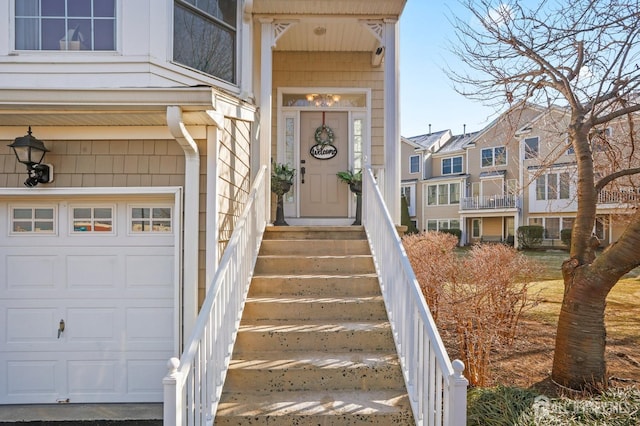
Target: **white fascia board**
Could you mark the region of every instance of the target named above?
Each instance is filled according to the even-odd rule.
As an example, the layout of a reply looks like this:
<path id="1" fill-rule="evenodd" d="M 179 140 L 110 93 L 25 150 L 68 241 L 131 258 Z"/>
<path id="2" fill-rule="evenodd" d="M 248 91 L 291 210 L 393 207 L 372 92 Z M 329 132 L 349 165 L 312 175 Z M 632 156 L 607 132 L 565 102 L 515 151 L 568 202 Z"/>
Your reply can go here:
<path id="1" fill-rule="evenodd" d="M 63 196 L 67 197 L 72 196 L 114 196 L 143 195 L 141 196 L 175 195 L 181 193 L 181 187 L 86 187 L 64 188 L 55 188 L 36 187 L 32 188 L 0 188 L 0 197 L 8 196 L 9 197 L 31 196 L 35 195 L 48 196 Z"/>
<path id="2" fill-rule="evenodd" d="M 17 107 L 27 105 L 31 108 L 35 105 L 40 106 L 61 107 L 76 109 L 83 109 L 88 106 L 111 107 L 120 108 L 124 106 L 139 107 L 160 107 L 164 108 L 168 105 L 179 105 L 186 110 L 193 108 L 206 108 L 215 109 L 216 101 L 216 92 L 210 87 L 177 87 L 175 88 L 146 88 L 84 89 L 0 89 L 0 109 L 4 106 L 12 106 Z"/>

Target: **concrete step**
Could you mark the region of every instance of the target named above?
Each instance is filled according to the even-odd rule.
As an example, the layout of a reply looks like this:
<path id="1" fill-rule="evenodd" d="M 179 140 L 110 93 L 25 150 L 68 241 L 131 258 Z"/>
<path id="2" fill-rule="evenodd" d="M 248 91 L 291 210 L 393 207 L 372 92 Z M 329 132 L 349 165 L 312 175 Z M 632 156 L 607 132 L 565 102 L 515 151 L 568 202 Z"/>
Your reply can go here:
<path id="1" fill-rule="evenodd" d="M 246 353 L 252 351 L 300 351 L 304 350 L 318 352 L 362 352 L 385 351 L 394 347 L 390 324 L 386 321 L 332 322 L 324 320 L 294 322 L 285 320 L 259 321 L 246 321 L 242 320 L 233 352 L 240 353 Z"/>
<path id="2" fill-rule="evenodd" d="M 283 295 L 298 296 L 339 297 L 358 296 L 363 297 L 379 295 L 380 291 L 377 275 L 373 273 L 368 274 L 349 275 L 337 275 L 333 274 L 321 275 L 255 275 L 250 286 L 249 297 L 262 297 L 272 295 Z"/>
<path id="3" fill-rule="evenodd" d="M 362 274 L 375 272 L 375 268 L 372 255 L 354 255 L 338 256 L 329 255 L 325 256 L 258 256 L 254 270 L 257 275 L 292 274 Z"/>
<path id="4" fill-rule="evenodd" d="M 362 239 L 345 239 L 341 240 L 321 239 L 310 239 L 306 240 L 298 239 L 293 239 L 289 240 L 263 240 L 261 244 L 260 255 L 305 255 L 309 256 L 314 255 L 357 255 L 370 254 L 370 249 L 367 241 Z"/>
<path id="5" fill-rule="evenodd" d="M 285 226 L 266 228 L 254 273 L 215 421 L 215 425 L 410 425 L 414 424 L 405 386 L 373 261 L 363 228 L 358 226 L 336 227 Z"/>
<path id="6" fill-rule="evenodd" d="M 280 320 L 301 321 L 313 319 L 320 320 L 347 321 L 351 320 L 384 321 L 388 319 L 382 295 L 359 297 L 316 297 L 284 295 L 280 297 L 252 297 L 247 299 L 243 315 L 245 320 Z"/>
<path id="7" fill-rule="evenodd" d="M 328 240 L 345 240 L 349 239 L 366 240 L 366 234 L 363 226 L 328 226 L 324 227 L 304 226 L 270 226 L 265 228 L 263 239 L 268 240 L 319 239 Z"/>
<path id="8" fill-rule="evenodd" d="M 257 392 L 276 392 L 300 390 L 313 390 L 320 391 L 329 389 L 337 390 L 368 391 L 372 389 L 394 389 L 401 390 L 405 387 L 396 353 L 393 349 L 391 352 L 339 352 L 330 354 L 319 352 L 257 352 L 234 354 L 225 382 L 225 392 L 241 392 L 247 389 Z"/>
<path id="9" fill-rule="evenodd" d="M 231 393 L 224 395 L 219 405 L 215 425 L 221 425 L 334 425 L 414 425 L 408 398 L 404 390 L 383 390 L 364 392 L 340 392 L 328 390 L 303 392 L 305 391 L 257 393 Z"/>

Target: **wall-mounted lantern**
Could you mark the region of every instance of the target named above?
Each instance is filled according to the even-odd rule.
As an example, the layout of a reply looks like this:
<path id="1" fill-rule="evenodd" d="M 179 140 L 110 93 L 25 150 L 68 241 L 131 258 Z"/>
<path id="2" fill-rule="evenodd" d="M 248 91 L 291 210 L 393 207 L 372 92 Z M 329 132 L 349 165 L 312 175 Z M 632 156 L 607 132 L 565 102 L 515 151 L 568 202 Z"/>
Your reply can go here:
<path id="1" fill-rule="evenodd" d="M 16 138 L 13 143 L 7 146 L 12 148 L 18 161 L 26 165 L 29 176 L 23 184 L 28 187 L 34 187 L 39 183 L 49 183 L 53 181 L 53 167 L 49 164 L 41 164 L 48 149 L 45 146 L 43 142 L 32 136 L 31 127 L 29 127 L 28 134 L 24 136 Z"/>

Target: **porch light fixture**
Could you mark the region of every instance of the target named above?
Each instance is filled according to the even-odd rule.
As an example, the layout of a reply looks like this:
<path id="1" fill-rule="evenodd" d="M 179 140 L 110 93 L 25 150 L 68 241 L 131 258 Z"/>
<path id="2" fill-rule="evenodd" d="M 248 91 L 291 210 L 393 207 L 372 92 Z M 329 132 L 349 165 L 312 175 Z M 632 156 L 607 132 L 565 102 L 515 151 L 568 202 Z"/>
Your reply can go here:
<path id="1" fill-rule="evenodd" d="M 341 96 L 334 94 L 319 94 L 313 93 L 311 94 L 307 94 L 306 98 L 308 102 L 311 106 L 322 107 L 331 107 L 340 102 Z"/>
<path id="2" fill-rule="evenodd" d="M 16 138 L 13 143 L 7 146 L 12 148 L 18 161 L 26 165 L 29 176 L 23 184 L 28 187 L 34 187 L 40 183 L 49 183 L 53 181 L 53 173 L 52 166 L 48 164 L 41 164 L 48 149 L 45 146 L 43 142 L 32 136 L 31 128 L 29 125 L 28 134 L 24 136 Z"/>

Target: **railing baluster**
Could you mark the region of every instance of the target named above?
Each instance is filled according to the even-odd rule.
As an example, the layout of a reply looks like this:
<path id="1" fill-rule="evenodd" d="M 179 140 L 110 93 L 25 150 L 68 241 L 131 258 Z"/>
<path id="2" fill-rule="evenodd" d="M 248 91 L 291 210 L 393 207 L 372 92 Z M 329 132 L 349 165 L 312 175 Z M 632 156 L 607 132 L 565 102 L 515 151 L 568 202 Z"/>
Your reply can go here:
<path id="1" fill-rule="evenodd" d="M 363 175 L 363 214 L 362 218 L 380 280 L 380 284 L 407 388 L 416 424 L 424 426 L 439 424 L 450 426 L 461 426 L 466 424 L 466 389 L 468 382 L 461 373 L 464 367 L 461 361 L 456 360 L 453 367 L 422 294 L 399 237 L 378 189 L 371 169 L 367 169 Z M 494 196 L 492 208 L 515 207 L 516 197 L 508 196 L 497 202 Z M 472 208 L 479 208 L 484 201 L 476 199 L 462 199 L 461 206 L 476 205 Z"/>
<path id="2" fill-rule="evenodd" d="M 163 380 L 164 388 L 164 424 L 168 426 L 200 426 L 211 422 L 215 414 L 224 382 L 250 282 L 251 276 L 266 223 L 263 207 L 265 203 L 266 167 L 262 167 L 256 178 L 243 213 L 237 223 L 205 298 L 192 335 L 185 344 L 180 360 L 172 359 L 169 364 L 169 371 Z M 195 283 L 185 283 L 185 285 L 195 285 Z"/>

